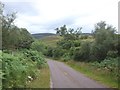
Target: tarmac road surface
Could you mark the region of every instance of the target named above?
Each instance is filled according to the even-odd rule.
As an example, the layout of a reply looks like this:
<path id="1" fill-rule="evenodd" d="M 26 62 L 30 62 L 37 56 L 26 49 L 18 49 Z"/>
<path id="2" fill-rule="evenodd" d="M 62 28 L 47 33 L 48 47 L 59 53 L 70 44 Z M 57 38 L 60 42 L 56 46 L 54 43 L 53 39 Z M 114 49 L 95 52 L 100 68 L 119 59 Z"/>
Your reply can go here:
<path id="1" fill-rule="evenodd" d="M 47 62 L 49 66 L 51 74 L 51 88 L 108 88 L 95 81 L 85 76 L 81 73 L 76 71 L 70 67 L 61 62 L 56 61 L 52 60 L 47 60 Z"/>

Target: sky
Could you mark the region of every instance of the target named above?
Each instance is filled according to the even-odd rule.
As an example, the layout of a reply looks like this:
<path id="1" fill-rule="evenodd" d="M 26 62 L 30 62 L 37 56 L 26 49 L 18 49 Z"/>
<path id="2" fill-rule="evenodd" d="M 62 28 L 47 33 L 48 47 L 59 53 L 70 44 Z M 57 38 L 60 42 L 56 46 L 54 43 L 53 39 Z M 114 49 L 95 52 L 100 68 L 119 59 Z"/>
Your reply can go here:
<path id="1" fill-rule="evenodd" d="M 68 27 L 66 28 L 72 28 L 76 29 L 77 28 L 82 27 L 82 32 L 85 33 L 90 33 L 93 29 L 94 31 L 94 25 L 99 22 L 102 21 L 106 21 L 106 23 L 114 26 L 118 31 L 118 4 L 119 0 L 1 0 L 5 5 L 4 9 L 5 13 L 17 12 L 17 17 L 14 22 L 15 24 L 16 25 L 21 28 L 25 28 L 31 33 L 55 33 L 56 31 L 54 30 L 55 28 L 63 26 L 64 24 Z"/>

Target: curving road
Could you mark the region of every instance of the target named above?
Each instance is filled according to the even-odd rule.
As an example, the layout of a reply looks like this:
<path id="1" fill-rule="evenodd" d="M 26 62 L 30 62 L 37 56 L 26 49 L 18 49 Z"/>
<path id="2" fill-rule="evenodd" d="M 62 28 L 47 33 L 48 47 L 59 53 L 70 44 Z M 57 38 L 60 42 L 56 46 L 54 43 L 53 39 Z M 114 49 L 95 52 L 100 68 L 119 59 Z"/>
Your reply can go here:
<path id="1" fill-rule="evenodd" d="M 85 76 L 79 72 L 76 71 L 70 67 L 61 62 L 56 61 L 52 60 L 47 60 L 48 64 L 50 68 L 51 76 L 51 88 L 106 88 L 106 87 L 89 78 Z"/>

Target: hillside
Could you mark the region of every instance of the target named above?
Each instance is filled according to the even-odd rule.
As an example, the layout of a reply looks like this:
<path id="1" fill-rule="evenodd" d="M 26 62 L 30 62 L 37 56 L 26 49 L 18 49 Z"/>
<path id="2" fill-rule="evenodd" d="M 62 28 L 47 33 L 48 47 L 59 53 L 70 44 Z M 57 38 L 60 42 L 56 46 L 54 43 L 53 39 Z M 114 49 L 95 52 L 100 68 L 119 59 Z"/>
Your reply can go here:
<path id="1" fill-rule="evenodd" d="M 59 41 L 64 37 L 61 37 L 61 36 L 49 33 L 45 33 L 44 35 L 43 33 L 43 37 L 40 38 L 38 37 L 40 40 L 41 41 L 47 45 L 48 46 L 55 47 L 56 46 L 58 41 Z M 81 41 L 93 41 L 94 39 L 89 37 L 88 39 L 84 39 Z M 90 33 L 82 33 L 82 35 L 89 36 L 92 34 Z M 41 33 L 37 35 L 42 35 Z"/>
<path id="2" fill-rule="evenodd" d="M 49 33 L 35 33 L 37 34 L 32 34 L 33 37 L 37 39 L 40 39 L 47 36 L 52 36 L 57 34 Z"/>
<path id="3" fill-rule="evenodd" d="M 56 46 L 58 41 L 62 39 L 62 37 L 55 35 L 50 35 L 52 36 L 47 36 L 40 39 L 40 40 L 48 46 L 55 47 Z"/>

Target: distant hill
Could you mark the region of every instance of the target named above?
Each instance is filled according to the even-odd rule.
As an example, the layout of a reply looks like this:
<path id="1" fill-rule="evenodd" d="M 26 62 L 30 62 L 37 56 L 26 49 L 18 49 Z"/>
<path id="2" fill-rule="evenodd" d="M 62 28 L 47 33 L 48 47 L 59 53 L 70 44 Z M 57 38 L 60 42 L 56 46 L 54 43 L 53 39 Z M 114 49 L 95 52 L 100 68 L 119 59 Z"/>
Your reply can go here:
<path id="1" fill-rule="evenodd" d="M 32 34 L 33 37 L 37 39 L 40 39 L 47 36 L 52 36 L 57 34 L 49 33 L 35 33 L 37 34 Z"/>
<path id="2" fill-rule="evenodd" d="M 87 35 L 88 36 L 93 34 L 91 33 L 82 33 L 82 35 Z"/>
<path id="3" fill-rule="evenodd" d="M 53 47 L 56 47 L 58 41 L 62 39 L 63 37 L 57 35 L 53 35 L 51 36 L 47 36 L 43 38 L 39 39 L 44 43 L 45 43 L 45 45 Z"/>
<path id="4" fill-rule="evenodd" d="M 37 39 L 39 39 L 43 38 L 47 36 L 56 36 L 56 34 L 50 33 L 35 33 L 37 34 L 32 34 L 33 37 Z M 86 36 L 91 35 L 93 34 L 90 33 L 82 33 L 82 35 L 88 35 Z"/>

